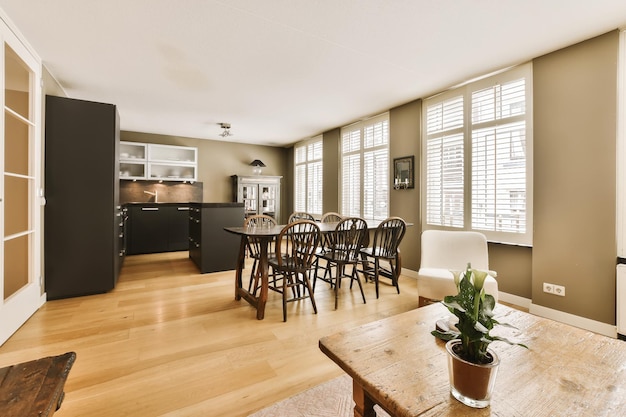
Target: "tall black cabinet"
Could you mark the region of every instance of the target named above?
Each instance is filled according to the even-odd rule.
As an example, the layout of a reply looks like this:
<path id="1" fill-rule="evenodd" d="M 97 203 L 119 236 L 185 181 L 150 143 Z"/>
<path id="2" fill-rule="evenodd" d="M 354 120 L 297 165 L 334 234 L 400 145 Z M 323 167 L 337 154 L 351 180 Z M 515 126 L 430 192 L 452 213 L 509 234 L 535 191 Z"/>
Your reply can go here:
<path id="1" fill-rule="evenodd" d="M 51 96 L 46 96 L 45 129 L 45 195 L 44 240 L 45 288 L 48 299 L 57 299 L 105 292 L 113 289 L 116 283 L 123 251 L 120 247 L 120 224 L 123 220 L 119 204 L 119 165 L 118 158 L 119 136 L 119 116 L 115 105 Z"/>

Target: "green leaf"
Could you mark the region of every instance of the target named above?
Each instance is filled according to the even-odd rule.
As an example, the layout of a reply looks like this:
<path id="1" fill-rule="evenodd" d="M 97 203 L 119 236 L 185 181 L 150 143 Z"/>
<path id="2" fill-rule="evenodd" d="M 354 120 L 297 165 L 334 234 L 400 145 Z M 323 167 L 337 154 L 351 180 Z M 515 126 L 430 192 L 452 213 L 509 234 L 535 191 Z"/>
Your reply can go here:
<path id="1" fill-rule="evenodd" d="M 442 332 L 435 330 L 431 332 L 432 335 L 442 340 L 447 341 L 455 339 L 459 337 L 460 333 L 452 331 L 444 332 Z"/>

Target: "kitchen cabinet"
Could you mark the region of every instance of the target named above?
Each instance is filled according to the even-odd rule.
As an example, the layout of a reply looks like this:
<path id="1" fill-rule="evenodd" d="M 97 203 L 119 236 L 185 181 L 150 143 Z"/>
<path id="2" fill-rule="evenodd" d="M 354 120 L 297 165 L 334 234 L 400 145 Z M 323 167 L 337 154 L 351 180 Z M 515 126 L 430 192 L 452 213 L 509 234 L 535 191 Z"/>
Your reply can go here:
<path id="1" fill-rule="evenodd" d="M 170 212 L 168 215 L 168 251 L 180 251 L 189 249 L 189 207 L 187 205 L 181 206 L 169 207 Z"/>
<path id="2" fill-rule="evenodd" d="M 189 214 L 189 257 L 198 267 L 201 273 L 205 273 L 236 269 L 240 243 L 240 237 L 225 231 L 224 227 L 242 226 L 244 221 L 244 205 L 240 203 L 191 203 Z"/>
<path id="3" fill-rule="evenodd" d="M 243 203 L 246 217 L 257 214 L 263 214 L 271 216 L 280 221 L 280 198 L 281 192 L 280 185 L 282 176 L 246 176 L 232 175 L 233 201 Z"/>
<path id="4" fill-rule="evenodd" d="M 197 148 L 192 147 L 168 145 L 122 141 L 120 145 L 120 179 L 143 179 L 177 181 L 197 181 Z"/>
<path id="5" fill-rule="evenodd" d="M 124 142 L 120 142 L 119 156 L 120 160 L 120 178 L 127 179 L 145 179 L 147 175 L 147 145 L 143 143 Z"/>
<path id="6" fill-rule="evenodd" d="M 129 230 L 127 255 L 189 250 L 189 223 L 188 219 L 189 208 L 187 204 L 171 203 L 143 203 L 129 205 Z"/>
<path id="7" fill-rule="evenodd" d="M 45 290 L 49 300 L 107 292 L 115 287 L 120 267 L 120 235 L 119 180 L 118 148 L 119 144 L 119 119 L 116 105 L 51 96 L 46 96 L 45 148 L 45 198 L 44 218 Z"/>
<path id="8" fill-rule="evenodd" d="M 128 211 L 127 207 L 123 206 L 118 206 L 118 255 L 119 259 L 118 266 L 118 274 L 123 264 L 125 258 L 127 250 L 127 235 Z"/>

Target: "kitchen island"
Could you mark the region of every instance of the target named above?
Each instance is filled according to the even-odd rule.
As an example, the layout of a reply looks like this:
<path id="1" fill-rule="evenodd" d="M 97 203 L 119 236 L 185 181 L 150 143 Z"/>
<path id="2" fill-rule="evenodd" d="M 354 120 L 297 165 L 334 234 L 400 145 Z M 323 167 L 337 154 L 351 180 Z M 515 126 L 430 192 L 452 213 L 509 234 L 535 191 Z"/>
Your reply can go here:
<path id="1" fill-rule="evenodd" d="M 225 231 L 224 227 L 234 227 L 243 225 L 244 219 L 244 203 L 189 203 L 189 256 L 199 268 L 201 273 L 205 273 L 236 269 L 239 249 L 239 237 Z"/>

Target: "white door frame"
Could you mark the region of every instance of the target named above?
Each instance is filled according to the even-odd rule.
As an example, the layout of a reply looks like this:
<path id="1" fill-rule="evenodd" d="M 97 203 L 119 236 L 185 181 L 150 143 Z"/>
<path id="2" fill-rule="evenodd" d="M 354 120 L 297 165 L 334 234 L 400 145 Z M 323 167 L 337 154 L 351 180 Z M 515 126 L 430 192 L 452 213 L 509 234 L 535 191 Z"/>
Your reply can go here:
<path id="1" fill-rule="evenodd" d="M 30 236 L 29 257 L 30 271 L 28 283 L 5 300 L 4 293 L 4 275 L 0 281 L 0 344 L 4 343 L 46 300 L 43 290 L 42 267 L 42 218 L 43 214 L 42 167 L 42 72 L 41 59 L 35 54 L 33 49 L 27 44 L 17 29 L 0 9 L 0 39 L 3 47 L 0 53 L 0 67 L 2 71 L 2 76 L 0 80 L 1 102 L 5 114 L 4 79 L 5 60 L 4 45 L 9 45 L 32 72 L 30 81 L 31 91 L 30 103 L 33 126 L 30 133 L 29 160 L 30 165 L 29 174 L 32 179 L 32 185 L 29 189 L 30 197 L 29 207 L 30 211 Z M 0 186 L 0 271 L 4 271 L 4 147 L 5 117 L 0 117 L 0 170 L 3 174 Z"/>

